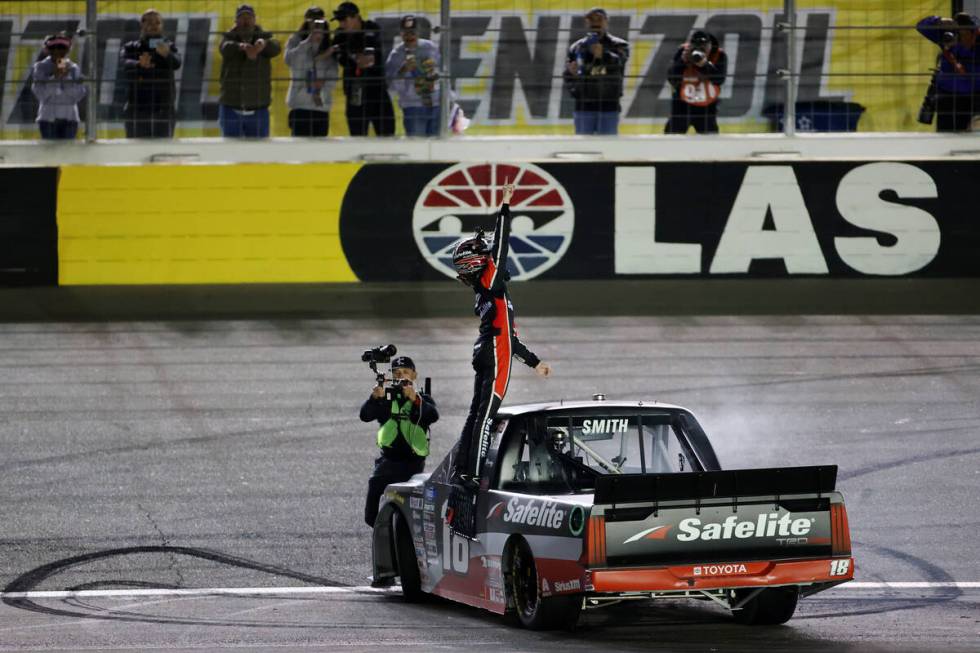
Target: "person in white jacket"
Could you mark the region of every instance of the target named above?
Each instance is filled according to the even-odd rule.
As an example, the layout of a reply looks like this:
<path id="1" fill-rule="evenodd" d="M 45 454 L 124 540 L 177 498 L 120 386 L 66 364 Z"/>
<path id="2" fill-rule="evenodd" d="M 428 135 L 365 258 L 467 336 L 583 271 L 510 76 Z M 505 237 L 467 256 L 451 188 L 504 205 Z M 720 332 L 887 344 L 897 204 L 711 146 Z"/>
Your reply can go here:
<path id="1" fill-rule="evenodd" d="M 288 120 L 293 136 L 327 136 L 329 132 L 329 115 L 333 90 L 338 80 L 338 72 L 324 11 L 318 7 L 311 7 L 305 12 L 303 25 L 287 42 L 284 60 L 291 72 L 291 79 L 287 97 L 287 104 L 290 109 Z"/>
<path id="2" fill-rule="evenodd" d="M 67 57 L 71 46 L 71 37 L 63 32 L 45 38 L 44 49 L 48 56 L 32 65 L 32 91 L 39 103 L 38 113 L 36 121 L 39 127 L 42 139 L 73 140 L 77 135 L 79 120 L 78 103 L 87 96 L 87 88 L 83 83 L 79 67 Z"/>

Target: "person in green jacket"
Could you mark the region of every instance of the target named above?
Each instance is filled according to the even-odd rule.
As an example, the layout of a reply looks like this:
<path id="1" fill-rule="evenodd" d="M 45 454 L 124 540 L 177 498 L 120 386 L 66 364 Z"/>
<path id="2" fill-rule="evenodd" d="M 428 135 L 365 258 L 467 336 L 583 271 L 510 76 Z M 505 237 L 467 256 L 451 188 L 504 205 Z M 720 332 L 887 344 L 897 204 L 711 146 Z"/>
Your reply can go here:
<path id="1" fill-rule="evenodd" d="M 271 33 L 263 30 L 256 22 L 256 15 L 253 7 L 243 3 L 236 10 L 234 29 L 224 34 L 220 47 L 222 62 L 220 76 L 219 124 L 224 137 L 243 137 L 266 138 L 269 134 L 269 106 L 271 102 L 271 59 L 280 54 L 281 46 Z"/>
<path id="2" fill-rule="evenodd" d="M 374 472 L 369 480 L 364 512 L 364 518 L 367 525 L 373 527 L 377 517 L 380 497 L 389 484 L 403 482 L 424 470 L 425 459 L 429 452 L 429 428 L 439 417 L 435 402 L 430 396 L 416 390 L 414 384 L 418 376 L 413 360 L 407 356 L 399 356 L 391 360 L 392 382 L 401 389 L 399 395 L 386 399 L 384 386 L 377 385 L 360 409 L 360 419 L 365 422 L 376 421 L 380 424 L 376 441 L 381 455 L 376 459 Z"/>

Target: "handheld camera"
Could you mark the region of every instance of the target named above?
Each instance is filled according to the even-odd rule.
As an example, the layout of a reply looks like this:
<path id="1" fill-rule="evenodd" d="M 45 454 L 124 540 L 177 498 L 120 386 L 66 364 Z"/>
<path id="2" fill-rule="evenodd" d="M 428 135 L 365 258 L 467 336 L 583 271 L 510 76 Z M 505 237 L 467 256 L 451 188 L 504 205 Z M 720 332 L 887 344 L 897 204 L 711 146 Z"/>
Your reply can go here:
<path id="1" fill-rule="evenodd" d="M 386 402 L 401 398 L 403 387 L 413 384 L 410 379 L 396 379 L 391 375 L 386 375 L 384 371 L 378 371 L 378 363 L 384 364 L 389 363 L 397 353 L 397 348 L 393 343 L 372 348 L 364 351 L 361 358 L 362 362 L 366 362 L 375 375 L 377 387 L 383 387 L 385 391 L 384 396 Z M 427 376 L 424 380 L 424 387 L 423 392 L 427 395 L 431 394 L 431 379 Z"/>

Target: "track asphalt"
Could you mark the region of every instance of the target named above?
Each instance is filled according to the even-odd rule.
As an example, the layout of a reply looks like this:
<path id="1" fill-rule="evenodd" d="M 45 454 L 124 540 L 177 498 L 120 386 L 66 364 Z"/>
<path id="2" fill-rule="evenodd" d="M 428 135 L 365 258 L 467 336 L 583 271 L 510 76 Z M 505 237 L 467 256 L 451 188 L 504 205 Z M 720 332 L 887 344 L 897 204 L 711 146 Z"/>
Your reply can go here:
<path id="1" fill-rule="evenodd" d="M 858 583 L 803 600 L 795 618 L 780 628 L 739 628 L 719 607 L 678 601 L 625 604 L 586 612 L 575 632 L 529 633 L 483 611 L 441 602 L 406 606 L 395 593 L 365 589 L 370 568 L 369 530 L 362 522 L 363 493 L 374 455 L 372 429 L 356 417 L 374 379 L 359 357 L 366 347 L 392 341 L 432 378 L 442 417 L 434 429 L 432 465 L 456 439 L 468 403 L 471 377 L 468 358 L 476 324 L 466 317 L 413 318 L 324 319 L 275 318 L 231 321 L 27 322 L 0 324 L 0 575 L 0 651 L 115 650 L 372 650 L 396 645 L 403 650 L 782 650 L 805 651 L 976 650 L 980 635 L 980 570 L 975 536 L 980 526 L 980 316 L 900 315 L 552 317 L 518 316 L 522 339 L 555 367 L 555 377 L 543 381 L 517 364 L 507 403 L 591 397 L 657 399 L 686 406 L 699 415 L 726 468 L 837 463 L 850 516 Z"/>

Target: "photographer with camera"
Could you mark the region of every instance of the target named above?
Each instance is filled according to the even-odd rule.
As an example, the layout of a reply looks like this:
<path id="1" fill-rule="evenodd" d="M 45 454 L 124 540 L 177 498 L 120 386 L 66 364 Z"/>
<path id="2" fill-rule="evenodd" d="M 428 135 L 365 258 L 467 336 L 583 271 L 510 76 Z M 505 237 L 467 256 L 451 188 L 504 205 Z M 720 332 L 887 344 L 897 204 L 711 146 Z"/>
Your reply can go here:
<path id="1" fill-rule="evenodd" d="M 334 55 L 338 64 L 344 69 L 343 86 L 346 99 L 346 115 L 350 136 L 367 136 L 372 124 L 376 136 L 393 136 L 395 132 L 395 119 L 393 106 L 387 88 L 384 64 L 386 60 L 383 49 L 383 41 L 380 27 L 376 22 L 363 19 L 356 4 L 352 2 L 341 2 L 334 11 L 332 20 L 338 21 L 338 29 L 334 36 Z"/>
<path id="2" fill-rule="evenodd" d="M 979 22 L 977 17 L 964 13 L 958 13 L 952 19 L 935 16 L 926 17 L 917 23 L 917 30 L 926 38 L 940 46 L 941 50 L 938 60 L 938 65 L 920 111 L 919 121 L 929 125 L 935 113 L 938 132 L 967 131 L 972 130 L 974 117 L 980 114 L 980 55 L 977 44 Z"/>
<path id="3" fill-rule="evenodd" d="M 623 83 L 625 68 L 629 55 L 629 43 L 623 39 L 608 34 L 608 15 L 604 8 L 596 7 L 589 10 L 585 16 L 588 34 L 571 45 L 567 54 L 566 69 L 563 76 L 570 94 L 576 100 L 573 114 L 575 133 L 579 135 L 617 135 L 621 108 L 620 99 L 623 93 Z"/>
<path id="4" fill-rule="evenodd" d="M 675 54 L 672 64 L 668 71 L 667 78 L 673 89 L 671 113 L 665 127 L 665 134 L 685 134 L 692 125 L 697 133 L 718 133 L 717 112 L 720 90 L 727 74 L 727 54 L 720 48 L 718 40 L 712 35 L 702 30 L 693 33 L 689 42 L 682 45 Z"/>
<path id="5" fill-rule="evenodd" d="M 243 4 L 236 9 L 234 28 L 223 35 L 219 49 L 222 59 L 220 78 L 219 123 L 224 138 L 233 137 L 268 138 L 270 122 L 269 107 L 271 100 L 271 60 L 281 52 L 281 45 L 272 33 L 264 30 L 257 24 L 255 10 L 251 5 Z"/>
<path id="6" fill-rule="evenodd" d="M 329 28 L 323 8 L 312 6 L 305 11 L 303 23 L 298 31 L 288 39 L 283 60 L 290 69 L 291 77 L 287 97 L 287 104 L 290 109 L 288 119 L 292 137 L 309 136 L 323 137 L 328 136 L 332 95 L 338 76 L 338 68 L 333 56 L 333 49 L 330 44 Z"/>
<path id="7" fill-rule="evenodd" d="M 363 352 L 362 358 L 376 374 L 377 382 L 369 397 L 361 407 L 360 418 L 363 422 L 377 421 L 380 425 L 376 441 L 381 455 L 376 459 L 374 472 L 369 480 L 364 515 L 367 525 L 373 527 L 378 513 L 379 500 L 387 485 L 406 481 L 424 470 L 425 459 L 429 452 L 429 427 L 440 418 L 435 403 L 430 394 L 416 390 L 417 371 L 414 362 L 409 356 L 390 357 L 397 353 L 393 344 Z M 377 364 L 390 361 L 391 378 L 377 372 Z"/>
<path id="8" fill-rule="evenodd" d="M 43 46 L 44 59 L 33 63 L 31 76 L 32 82 L 31 89 L 39 103 L 36 121 L 42 138 L 46 140 L 72 140 L 76 138 L 79 122 L 78 103 L 87 96 L 87 88 L 82 82 L 80 67 L 68 57 L 72 46 L 72 37 L 63 31 L 46 37 Z"/>
<path id="9" fill-rule="evenodd" d="M 398 97 L 403 113 L 404 130 L 407 136 L 435 136 L 439 135 L 440 119 L 439 69 L 440 57 L 437 45 L 430 40 L 418 38 L 418 19 L 413 15 L 405 15 L 400 22 L 400 27 L 402 43 L 391 50 L 386 63 L 386 72 Z"/>
<path id="10" fill-rule="evenodd" d="M 126 138 L 172 138 L 176 121 L 175 106 L 176 91 L 175 73 L 181 66 L 181 60 L 173 41 L 163 36 L 163 17 L 156 9 L 148 9 L 140 17 L 140 38 L 123 44 L 120 55 L 124 76 L 127 81 L 127 100 L 124 110 Z"/>

